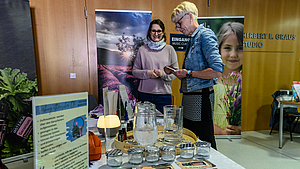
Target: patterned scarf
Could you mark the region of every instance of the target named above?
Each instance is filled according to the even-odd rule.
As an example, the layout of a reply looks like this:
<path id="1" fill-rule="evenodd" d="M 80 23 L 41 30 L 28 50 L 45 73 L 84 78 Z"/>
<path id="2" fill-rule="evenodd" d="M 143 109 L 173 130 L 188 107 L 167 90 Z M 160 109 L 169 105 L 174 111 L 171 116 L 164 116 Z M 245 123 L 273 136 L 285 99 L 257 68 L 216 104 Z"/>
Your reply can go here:
<path id="1" fill-rule="evenodd" d="M 164 38 L 162 38 L 162 40 L 158 42 L 155 42 L 151 40 L 148 40 L 147 44 L 150 49 L 155 50 L 160 50 L 165 47 L 166 43 L 164 40 Z"/>

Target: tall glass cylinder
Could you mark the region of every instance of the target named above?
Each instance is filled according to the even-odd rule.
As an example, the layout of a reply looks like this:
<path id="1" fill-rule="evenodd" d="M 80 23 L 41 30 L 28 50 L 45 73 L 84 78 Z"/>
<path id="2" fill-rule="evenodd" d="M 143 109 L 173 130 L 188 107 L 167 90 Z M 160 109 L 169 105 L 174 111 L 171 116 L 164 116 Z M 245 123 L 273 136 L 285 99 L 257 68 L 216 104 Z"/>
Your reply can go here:
<path id="1" fill-rule="evenodd" d="M 175 144 L 181 143 L 183 138 L 183 115 L 182 110 L 183 112 L 183 106 L 171 105 L 168 105 L 164 106 L 164 140 L 166 143 Z"/>
<path id="2" fill-rule="evenodd" d="M 104 112 L 104 116 L 103 114 L 104 119 L 103 122 L 104 126 L 105 140 L 105 144 L 106 152 L 111 150 L 114 149 L 113 146 L 114 138 L 118 132 L 118 131 L 120 127 L 120 120 L 116 113 L 117 112 L 118 92 L 116 91 L 109 91 L 108 88 L 104 88 L 106 89 L 103 89 L 103 96 Z"/>

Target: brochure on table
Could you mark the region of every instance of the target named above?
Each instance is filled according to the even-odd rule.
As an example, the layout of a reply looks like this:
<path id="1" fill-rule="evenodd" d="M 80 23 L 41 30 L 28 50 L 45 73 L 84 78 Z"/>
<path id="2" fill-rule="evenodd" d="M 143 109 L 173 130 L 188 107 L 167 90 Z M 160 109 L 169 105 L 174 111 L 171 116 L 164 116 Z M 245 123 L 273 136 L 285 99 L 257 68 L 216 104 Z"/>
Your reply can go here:
<path id="1" fill-rule="evenodd" d="M 120 96 L 122 100 L 124 107 L 125 110 L 128 114 L 127 113 L 128 117 L 128 118 L 132 118 L 133 114 L 133 110 L 131 106 L 131 105 L 126 89 L 124 85 L 119 85 L 119 90 Z"/>
<path id="2" fill-rule="evenodd" d="M 88 111 L 88 92 L 78 93 L 60 95 L 42 96 L 34 97 L 32 101 L 34 128 L 34 169 L 52 169 L 75 168 L 85 169 L 89 168 L 88 153 L 88 127 L 87 123 Z"/>
<path id="3" fill-rule="evenodd" d="M 298 102 L 299 102 L 300 94 L 300 81 L 293 81 L 293 83 L 292 87 L 294 98 L 295 96 L 295 101 Z"/>

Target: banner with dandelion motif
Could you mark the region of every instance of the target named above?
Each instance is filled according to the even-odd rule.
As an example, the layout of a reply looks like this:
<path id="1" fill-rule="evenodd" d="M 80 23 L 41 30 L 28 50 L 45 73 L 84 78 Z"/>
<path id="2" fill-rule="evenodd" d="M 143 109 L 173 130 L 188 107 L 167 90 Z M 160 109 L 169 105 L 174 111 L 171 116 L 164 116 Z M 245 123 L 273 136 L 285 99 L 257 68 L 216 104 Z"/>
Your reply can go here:
<path id="1" fill-rule="evenodd" d="M 242 75 L 243 53 L 243 42 L 244 16 L 228 16 L 224 17 L 198 17 L 198 23 L 203 25 L 208 28 L 212 29 L 216 35 L 219 43 L 219 48 L 222 60 L 225 64 L 222 76 L 218 80 L 218 84 L 214 86 L 215 97 L 215 101 L 213 117 L 214 125 L 214 131 L 217 138 L 241 138 L 241 112 L 242 90 Z"/>
<path id="2" fill-rule="evenodd" d="M 130 100 L 135 100 L 137 96 L 137 90 L 139 82 L 132 74 L 132 68 L 138 48 L 146 42 L 146 37 L 149 24 L 152 20 L 152 12 L 150 11 L 107 10 L 95 9 L 96 23 L 97 56 L 98 66 L 98 81 L 99 101 L 102 105 L 102 89 L 106 87 L 110 90 L 118 91 L 120 83 L 124 85 L 128 94 Z"/>

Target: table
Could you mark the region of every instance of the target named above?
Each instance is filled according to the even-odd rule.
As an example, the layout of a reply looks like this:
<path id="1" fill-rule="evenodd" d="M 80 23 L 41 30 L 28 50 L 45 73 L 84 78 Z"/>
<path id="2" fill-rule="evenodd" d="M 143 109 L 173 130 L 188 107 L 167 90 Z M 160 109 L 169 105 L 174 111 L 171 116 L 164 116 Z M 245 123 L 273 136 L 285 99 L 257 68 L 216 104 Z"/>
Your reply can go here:
<path id="1" fill-rule="evenodd" d="M 280 101 L 280 112 L 279 127 L 279 148 L 282 149 L 282 143 L 283 127 L 283 106 L 286 105 L 294 107 L 300 107 L 300 102 L 288 101 Z"/>
<path id="2" fill-rule="evenodd" d="M 210 153 L 210 157 L 208 160 L 217 166 L 216 167 L 216 168 L 221 169 L 229 169 L 227 168 L 234 169 L 243 169 L 245 168 L 232 160 L 216 150 L 212 148 L 211 147 Z M 107 166 L 105 151 L 106 144 L 104 140 L 103 141 L 104 138 L 103 137 L 101 141 L 102 153 L 103 153 L 101 159 L 97 161 L 91 162 L 94 164 L 88 168 L 90 169 L 111 169 L 112 167 Z M 123 153 L 123 165 L 120 167 L 124 168 L 128 167 L 132 167 L 133 166 L 128 163 L 128 154 Z M 151 163 L 143 162 L 141 165 L 145 166 L 150 165 L 166 163 L 161 160 L 158 161 L 160 162 L 155 163 Z M 175 169 L 180 169 L 180 167 L 174 162 L 171 163 L 174 168 Z M 89 128 L 89 130 L 94 132 L 97 136 L 97 129 L 95 128 Z M 113 144 L 114 138 L 112 138 L 108 140 L 110 145 L 113 146 Z M 176 158 L 180 158 L 178 155 Z"/>
<path id="3" fill-rule="evenodd" d="M 227 157 L 221 153 L 212 148 L 211 148 L 209 161 L 216 165 L 215 169 L 216 168 L 221 169 L 229 169 L 227 168 L 234 169 L 244 169 L 244 167 L 243 167 Z M 88 169 L 111 169 L 112 167 L 107 166 L 106 163 L 106 158 L 105 154 L 103 154 L 101 159 L 92 163 L 94 164 Z M 133 166 L 128 163 L 128 155 L 124 153 L 123 156 L 123 165 L 120 167 L 125 168 L 130 168 Z M 160 160 L 156 163 L 150 163 L 144 162 L 140 165 L 144 166 L 155 165 L 165 163 L 167 163 Z M 171 163 L 171 164 L 174 168 L 175 169 L 180 169 L 180 167 L 174 162 Z M 176 158 L 180 158 L 178 155 Z"/>

